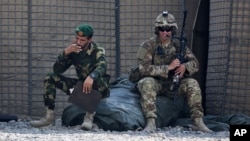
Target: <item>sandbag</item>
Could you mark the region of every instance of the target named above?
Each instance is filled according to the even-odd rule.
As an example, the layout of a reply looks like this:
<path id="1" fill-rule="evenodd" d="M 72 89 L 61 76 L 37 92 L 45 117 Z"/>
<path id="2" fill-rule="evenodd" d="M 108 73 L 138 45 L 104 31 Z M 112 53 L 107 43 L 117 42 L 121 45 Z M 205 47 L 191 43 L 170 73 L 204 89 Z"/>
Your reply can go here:
<path id="1" fill-rule="evenodd" d="M 145 119 L 142 113 L 140 103 L 140 96 L 134 88 L 134 84 L 128 81 L 126 77 L 121 77 L 112 83 L 111 92 L 110 97 L 104 99 L 98 104 L 97 109 L 97 113 L 94 119 L 94 123 L 104 130 L 117 131 L 135 130 L 139 128 L 143 128 L 146 124 Z M 182 98 L 178 97 L 174 104 L 173 100 L 163 96 L 158 96 L 156 101 L 157 111 L 157 115 L 156 124 L 159 128 L 167 126 L 178 126 L 189 127 L 193 124 L 186 101 Z M 215 115 L 205 115 L 203 119 L 206 125 L 212 130 L 216 132 L 221 131 L 229 131 L 230 125 L 250 125 L 250 117 L 246 115 L 242 114 L 232 114 L 223 116 Z M 70 105 L 64 109 L 62 116 L 62 125 L 67 126 L 72 126 L 79 125 L 83 122 L 84 110 L 74 105 Z"/>
<path id="2" fill-rule="evenodd" d="M 19 118 L 15 115 L 4 114 L 0 113 L 0 122 L 8 122 L 13 120 L 17 121 L 18 119 Z"/>
<path id="3" fill-rule="evenodd" d="M 112 85 L 110 93 L 110 97 L 101 100 L 97 107 L 96 114 L 94 119 L 94 123 L 98 125 L 98 127 L 104 130 L 109 130 L 113 131 L 114 130 L 118 131 L 135 130 L 139 128 L 144 128 L 146 121 L 143 114 L 141 110 L 140 101 L 140 94 L 136 93 L 132 89 L 134 88 L 134 84 L 129 81 L 125 78 L 119 79 L 116 83 Z M 156 103 L 157 108 L 157 112 L 156 127 L 163 127 L 167 126 L 172 122 L 178 118 L 183 108 L 184 100 L 183 98 L 177 98 L 174 105 L 173 99 L 170 99 L 164 96 L 158 96 Z M 62 116 L 62 125 L 67 126 L 73 126 L 78 125 L 82 123 L 85 112 L 84 110 L 74 105 L 70 105 L 64 109 Z"/>

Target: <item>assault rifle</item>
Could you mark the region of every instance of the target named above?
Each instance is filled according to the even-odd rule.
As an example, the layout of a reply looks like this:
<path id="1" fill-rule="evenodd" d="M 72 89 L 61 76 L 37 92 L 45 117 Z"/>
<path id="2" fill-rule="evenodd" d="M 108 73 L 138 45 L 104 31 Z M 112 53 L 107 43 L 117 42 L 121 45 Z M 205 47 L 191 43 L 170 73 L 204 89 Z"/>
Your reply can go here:
<path id="1" fill-rule="evenodd" d="M 187 40 L 184 36 L 185 22 L 187 14 L 187 10 L 186 10 L 182 13 L 184 14 L 182 28 L 180 37 L 172 37 L 178 39 L 180 42 L 180 47 L 179 51 L 176 55 L 176 58 L 180 60 L 181 64 L 185 62 L 185 58 L 184 57 L 186 49 L 186 44 Z M 176 75 L 174 74 L 172 83 L 170 87 L 171 92 L 172 91 L 176 91 L 179 87 L 180 83 L 180 79 L 179 75 Z"/>

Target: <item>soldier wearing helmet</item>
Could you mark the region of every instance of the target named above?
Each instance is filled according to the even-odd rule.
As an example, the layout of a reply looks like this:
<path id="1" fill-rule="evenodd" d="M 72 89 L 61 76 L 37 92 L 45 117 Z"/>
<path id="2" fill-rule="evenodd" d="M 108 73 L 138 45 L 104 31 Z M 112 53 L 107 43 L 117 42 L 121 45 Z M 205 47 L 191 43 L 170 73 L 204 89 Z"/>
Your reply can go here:
<path id="1" fill-rule="evenodd" d="M 152 131 L 156 130 L 156 126 L 155 121 L 157 117 L 156 110 L 157 112 L 156 103 L 155 105 L 157 95 L 164 95 L 170 99 L 174 99 L 176 93 L 171 90 L 172 79 L 173 75 L 177 74 L 180 78 L 180 85 L 177 91 L 178 96 L 182 96 L 186 99 L 191 112 L 190 113 L 195 125 L 196 129 L 206 132 L 213 132 L 203 123 L 203 116 L 202 99 L 200 87 L 197 81 L 190 77 L 199 70 L 199 64 L 197 59 L 190 49 L 186 48 L 184 55 L 186 62 L 182 64 L 179 59 L 176 58 L 176 55 L 179 49 L 180 45 L 179 41 L 172 38 L 173 35 L 178 28 L 175 18 L 171 13 L 164 11 L 157 16 L 155 23 L 155 32 L 156 36 L 149 39 L 145 41 L 141 44 L 137 53 L 137 59 L 138 69 L 140 76 L 139 81 L 131 80 L 136 83 L 136 84 L 137 88 L 141 95 L 141 102 L 142 110 L 146 119 L 146 126 L 144 127 L 144 131 Z"/>
<path id="2" fill-rule="evenodd" d="M 159 28 L 165 28 L 163 27 L 167 28 L 166 27 L 172 28 L 172 34 L 173 36 L 178 28 L 177 24 L 175 20 L 175 17 L 170 13 L 167 12 L 169 11 L 163 11 L 162 13 L 157 16 L 155 23 L 155 34 L 158 35 L 159 33 L 158 27 Z"/>
<path id="3" fill-rule="evenodd" d="M 55 115 L 54 111 L 55 107 L 56 88 L 60 89 L 68 95 L 71 95 L 72 89 L 79 81 L 83 83 L 82 91 L 87 94 L 91 93 L 92 89 L 98 91 L 102 94 L 102 98 L 108 97 L 110 92 L 109 87 L 109 76 L 110 75 L 106 74 L 107 65 L 104 48 L 97 43 L 93 42 L 92 38 L 94 31 L 91 25 L 86 24 L 82 24 L 76 27 L 74 34 L 76 38 L 60 53 L 55 62 L 53 66 L 53 72 L 47 75 L 44 80 L 44 87 L 45 91 L 43 96 L 44 100 L 46 115 L 39 120 L 30 121 L 30 125 L 34 127 L 40 127 L 47 126 L 55 124 Z M 89 130 L 92 128 L 95 112 L 91 113 L 87 111 L 84 118 L 81 128 L 85 130 Z M 74 66 L 76 72 L 77 78 L 67 77 L 62 74 L 72 66 Z"/>

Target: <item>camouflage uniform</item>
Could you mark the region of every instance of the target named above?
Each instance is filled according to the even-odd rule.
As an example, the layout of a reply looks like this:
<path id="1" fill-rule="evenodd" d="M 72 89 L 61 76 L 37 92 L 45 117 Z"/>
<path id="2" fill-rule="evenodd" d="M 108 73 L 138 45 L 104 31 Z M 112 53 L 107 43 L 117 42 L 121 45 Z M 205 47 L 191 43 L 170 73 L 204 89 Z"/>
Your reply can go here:
<path id="1" fill-rule="evenodd" d="M 156 106 L 155 104 L 157 95 L 164 95 L 170 98 L 176 98 L 176 95 L 186 98 L 191 113 L 191 117 L 194 121 L 194 125 L 193 129 L 202 131 L 207 132 L 213 132 L 203 123 L 203 115 L 202 100 L 201 91 L 198 82 L 194 79 L 189 77 L 199 70 L 199 65 L 198 61 L 190 49 L 185 46 L 184 49 L 180 48 L 180 40 L 178 39 L 172 38 L 175 34 L 178 27 L 175 18 L 172 14 L 167 11 L 164 11 L 158 15 L 155 21 L 155 33 L 157 36 L 150 39 L 142 43 L 138 51 L 137 56 L 138 60 L 137 67 L 132 68 L 128 79 L 132 82 L 137 82 L 137 88 L 141 95 L 141 102 L 142 110 L 147 120 L 143 131 L 150 132 L 156 130 L 155 118 L 157 118 L 156 111 Z M 177 69 L 176 71 L 183 73 L 184 69 L 185 72 L 179 83 L 178 87 L 172 87 L 173 81 L 175 77 L 175 69 Z M 176 55 L 181 52 L 183 54 L 184 60 L 176 60 Z M 178 63 L 182 63 L 180 68 L 175 68 L 181 65 Z"/>
<path id="2" fill-rule="evenodd" d="M 34 120 L 30 122 L 30 125 L 34 127 L 39 127 L 53 125 L 55 124 L 55 114 L 54 109 L 55 107 L 56 89 L 57 87 L 69 95 L 71 94 L 70 90 L 79 81 L 84 82 L 84 90 L 88 91 L 90 89 L 85 85 L 92 85 L 92 89 L 98 90 L 102 94 L 103 98 L 108 97 L 110 93 L 109 86 L 109 80 L 110 76 L 106 74 L 107 66 L 105 55 L 105 50 L 98 44 L 92 41 L 92 37 L 94 32 L 93 28 L 87 24 L 82 24 L 75 28 L 76 38 L 74 42 L 70 45 L 58 56 L 56 61 L 53 66 L 53 73 L 48 74 L 45 78 L 44 83 L 45 94 L 44 95 L 44 101 L 46 113 L 45 116 L 38 120 Z M 92 129 L 93 125 L 94 117 L 96 113 L 95 111 L 93 112 L 86 112 L 80 129 L 88 130 Z M 61 75 L 73 65 L 75 67 L 76 73 L 78 78 L 71 78 Z"/>
<path id="3" fill-rule="evenodd" d="M 58 56 L 56 61 L 53 66 L 53 73 L 48 74 L 45 78 L 44 83 L 45 94 L 44 95 L 44 100 L 45 106 L 52 110 L 55 108 L 56 88 L 58 88 L 65 92 L 68 96 L 70 93 L 69 89 L 73 87 L 76 83 L 79 80 L 83 81 L 91 74 L 89 73 L 94 73 L 96 77 L 94 81 L 93 88 L 99 91 L 103 94 L 103 97 L 109 97 L 109 91 L 110 93 L 108 81 L 109 83 L 109 75 L 106 74 L 107 63 L 105 57 L 105 50 L 99 45 L 93 42 L 89 45 L 89 47 L 87 51 L 82 51 L 79 53 L 72 53 L 66 56 L 63 51 L 59 56 Z M 68 78 L 62 75 L 72 64 L 75 68 L 78 79 L 76 78 Z"/>
<path id="4" fill-rule="evenodd" d="M 176 93 L 170 90 L 170 86 L 172 82 L 173 71 L 168 71 L 168 66 L 175 57 L 180 48 L 179 42 L 173 39 L 170 44 L 166 46 L 161 44 L 157 36 L 142 43 L 139 49 L 137 54 L 139 67 L 139 70 L 143 78 L 139 80 L 137 87 L 142 97 L 141 103 L 142 109 L 146 118 L 157 118 L 156 111 L 156 107 L 155 103 L 157 95 L 164 95 L 173 99 Z M 198 83 L 194 78 L 187 78 L 199 70 L 199 66 L 198 61 L 194 55 L 189 48 L 186 48 L 185 55 L 185 59 L 189 61 L 184 63 L 186 70 L 185 77 L 181 80 L 179 89 L 177 90 L 179 96 L 184 96 L 188 103 L 191 113 L 191 118 L 198 118 L 203 117 L 203 113 L 201 91 Z"/>

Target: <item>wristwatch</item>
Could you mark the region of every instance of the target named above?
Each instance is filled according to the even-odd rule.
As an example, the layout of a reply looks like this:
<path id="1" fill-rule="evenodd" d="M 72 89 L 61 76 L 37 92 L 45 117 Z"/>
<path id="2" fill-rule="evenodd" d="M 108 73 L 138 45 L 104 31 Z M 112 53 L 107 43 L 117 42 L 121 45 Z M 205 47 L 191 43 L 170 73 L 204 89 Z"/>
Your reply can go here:
<path id="1" fill-rule="evenodd" d="M 95 73 L 90 73 L 90 75 L 89 76 L 93 79 L 95 80 L 96 76 Z"/>

